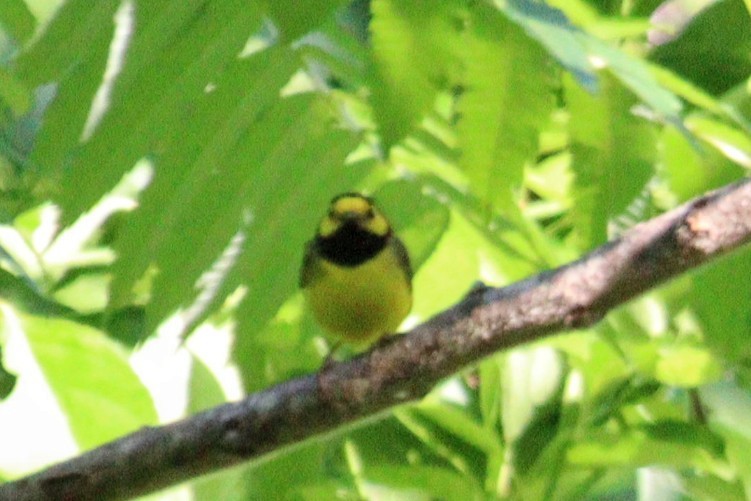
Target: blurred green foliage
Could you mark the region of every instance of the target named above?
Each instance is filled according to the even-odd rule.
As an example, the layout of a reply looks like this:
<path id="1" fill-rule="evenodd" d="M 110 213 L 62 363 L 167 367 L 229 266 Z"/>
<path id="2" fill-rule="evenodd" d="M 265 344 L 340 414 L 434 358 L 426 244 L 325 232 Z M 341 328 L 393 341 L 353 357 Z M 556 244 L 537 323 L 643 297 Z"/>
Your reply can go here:
<path id="1" fill-rule="evenodd" d="M 176 419 L 320 367 L 326 347 L 296 288 L 303 247 L 332 195 L 351 189 L 372 193 L 405 241 L 417 270 L 412 325 L 459 301 L 478 279 L 498 287 L 573 260 L 636 224 L 704 192 L 743 177 L 751 166 L 751 16 L 743 0 L 600 1 L 464 0 L 281 1 L 5 0 L 0 7 L 0 439 L 0 479 L 14 478 L 144 426 Z M 614 311 L 597 326 L 496 355 L 440 383 L 423 401 L 277 454 L 272 458 L 185 485 L 197 499 L 694 499 L 751 498 L 751 437 L 747 423 L 751 410 L 751 251 L 745 250 L 688 274 Z"/>

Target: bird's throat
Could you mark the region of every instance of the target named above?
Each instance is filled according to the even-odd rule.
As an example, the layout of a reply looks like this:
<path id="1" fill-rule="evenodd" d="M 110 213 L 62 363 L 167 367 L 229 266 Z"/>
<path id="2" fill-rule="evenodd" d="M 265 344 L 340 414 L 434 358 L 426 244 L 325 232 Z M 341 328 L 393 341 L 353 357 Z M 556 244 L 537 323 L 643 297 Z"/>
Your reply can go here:
<path id="1" fill-rule="evenodd" d="M 320 255 L 327 260 L 338 265 L 352 267 L 362 264 L 375 256 L 386 247 L 390 234 L 381 236 L 364 230 L 356 225 L 344 224 L 334 233 L 327 237 L 316 237 L 316 243 Z"/>

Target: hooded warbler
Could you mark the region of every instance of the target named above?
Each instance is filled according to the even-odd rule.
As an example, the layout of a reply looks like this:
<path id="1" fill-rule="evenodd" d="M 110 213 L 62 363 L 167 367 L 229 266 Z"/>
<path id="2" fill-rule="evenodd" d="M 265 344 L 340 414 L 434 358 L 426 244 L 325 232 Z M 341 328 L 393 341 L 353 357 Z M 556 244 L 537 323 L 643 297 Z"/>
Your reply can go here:
<path id="1" fill-rule="evenodd" d="M 307 243 L 300 274 L 300 284 L 307 302 L 319 324 L 335 341 L 356 345 L 364 345 L 374 342 L 385 334 L 394 332 L 410 311 L 412 304 L 412 272 L 408 255 L 403 243 L 395 236 L 389 223 L 370 198 L 357 193 L 344 193 L 332 199 L 327 213 L 320 222 L 315 237 Z"/>

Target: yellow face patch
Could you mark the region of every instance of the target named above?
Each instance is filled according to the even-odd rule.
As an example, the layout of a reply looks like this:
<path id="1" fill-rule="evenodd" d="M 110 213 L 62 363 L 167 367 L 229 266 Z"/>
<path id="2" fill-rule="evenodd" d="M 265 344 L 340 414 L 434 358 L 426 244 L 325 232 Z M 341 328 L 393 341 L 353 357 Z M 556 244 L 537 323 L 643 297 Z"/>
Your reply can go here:
<path id="1" fill-rule="evenodd" d="M 390 229 L 389 224 L 383 215 L 376 209 L 371 200 L 363 196 L 353 194 L 339 197 L 333 200 L 328 213 L 321 222 L 319 228 L 319 235 L 324 238 L 332 235 L 347 221 L 352 221 L 365 230 L 376 235 L 381 236 L 387 235 Z"/>
<path id="2" fill-rule="evenodd" d="M 352 195 L 348 195 L 346 196 L 338 197 L 331 203 L 330 212 L 336 217 L 341 217 L 348 213 L 366 215 L 369 211 L 373 210 L 373 205 L 371 201 L 365 197 Z"/>

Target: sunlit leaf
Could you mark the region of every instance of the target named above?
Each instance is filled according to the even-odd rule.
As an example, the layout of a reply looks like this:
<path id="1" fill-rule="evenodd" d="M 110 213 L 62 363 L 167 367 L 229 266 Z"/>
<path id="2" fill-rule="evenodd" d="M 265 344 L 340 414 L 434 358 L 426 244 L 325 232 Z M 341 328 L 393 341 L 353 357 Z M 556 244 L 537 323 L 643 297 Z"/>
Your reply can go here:
<path id="1" fill-rule="evenodd" d="M 541 347 L 528 350 L 518 349 L 508 354 L 503 370 L 502 377 L 503 398 L 501 412 L 505 442 L 512 443 L 520 438 L 534 418 L 536 411 L 544 406 L 561 391 L 563 368 L 559 355 L 552 348 Z"/>
<path id="2" fill-rule="evenodd" d="M 54 100 L 46 111 L 43 126 L 39 133 L 30 159 L 41 171 L 58 182 L 64 168 L 68 166 L 73 149 L 77 147 L 90 107 L 81 103 L 90 103 L 101 81 L 105 67 L 109 44 L 114 30 L 112 18 L 119 4 L 117 0 L 106 0 L 93 5 L 86 1 L 75 0 L 66 2 L 44 31 L 44 35 L 34 43 L 32 49 L 23 53 L 17 62 L 19 75 L 29 88 L 52 83 L 54 91 Z M 81 191 L 84 179 L 78 178 L 77 190 L 81 197 L 80 210 L 90 207 L 109 186 L 95 191 Z M 120 173 L 131 167 L 124 165 Z"/>
<path id="3" fill-rule="evenodd" d="M 19 43 L 23 43 L 33 34 L 35 27 L 35 20 L 24 0 L 5 0 L 0 11 L 0 28 L 7 30 L 12 37 Z"/>
<path id="4" fill-rule="evenodd" d="M 226 401 L 223 391 L 211 370 L 197 357 L 193 355 L 191 366 L 188 400 L 188 406 L 191 414 L 222 404 Z M 199 481 L 193 486 L 192 491 L 196 499 L 206 499 L 219 496 L 223 499 L 238 499 L 246 494 L 242 479 L 242 471 L 238 469 L 232 469 L 205 478 Z"/>
<path id="5" fill-rule="evenodd" d="M 81 447 L 87 449 L 116 438 L 145 425 L 154 424 L 158 419 L 150 396 L 130 367 L 123 349 L 100 332 L 89 327 L 66 320 L 35 317 L 25 317 L 23 323 L 26 336 L 35 358 L 66 415 L 74 436 Z"/>
<path id="6" fill-rule="evenodd" d="M 660 155 L 664 169 L 662 173 L 665 177 L 669 187 L 679 203 L 706 191 L 711 190 L 738 179 L 744 174 L 744 169 L 711 148 L 706 147 L 699 150 L 682 135 L 672 129 L 664 129 L 662 140 L 663 146 L 660 150 Z"/>
<path id="7" fill-rule="evenodd" d="M 705 388 L 700 393 L 703 402 L 710 410 L 710 426 L 724 437 L 729 461 L 736 469 L 744 488 L 747 498 L 751 493 L 751 451 L 751 434 L 744 421 L 751 411 L 751 397 L 748 392 L 727 383 L 719 383 Z"/>
<path id="8" fill-rule="evenodd" d="M 699 426 L 675 422 L 664 422 L 616 435 L 606 436 L 598 439 L 582 441 L 572 446 L 567 455 L 567 459 L 576 465 L 585 466 L 606 466 L 610 465 L 631 466 L 640 466 L 655 464 L 678 467 L 695 467 L 705 469 L 719 469 L 722 465 L 714 459 L 721 449 L 721 442 L 709 432 Z"/>
<path id="9" fill-rule="evenodd" d="M 751 296 L 751 282 L 737 278 L 751 276 L 751 251 L 744 249 L 701 270 L 694 275 L 692 292 L 687 299 L 692 306 L 702 327 L 707 345 L 722 356 L 732 360 L 743 360 L 751 357 L 751 347 L 747 341 L 749 329 L 751 325 L 751 313 L 748 308 L 748 300 Z"/>
<path id="10" fill-rule="evenodd" d="M 584 250 L 603 243 L 609 239 L 608 226 L 645 188 L 647 182 L 654 173 L 654 161 L 657 153 L 656 136 L 653 128 L 643 120 L 630 114 L 635 100 L 622 86 L 611 78 L 602 78 L 600 92 L 593 96 L 574 85 L 566 85 L 568 105 L 571 115 L 570 121 L 572 145 L 572 170 L 574 174 L 574 197 L 573 214 L 575 218 L 575 229 Z"/>
<path id="11" fill-rule="evenodd" d="M 418 465 L 400 466 L 391 466 L 384 464 L 376 467 L 367 468 L 361 476 L 359 483 L 361 494 L 371 499 L 378 498 L 422 500 L 426 501 L 438 498 L 448 500 L 478 500 L 483 499 L 479 486 L 473 483 L 469 477 L 462 476 L 450 470 Z"/>
<path id="12" fill-rule="evenodd" d="M 469 21 L 471 25 L 465 36 L 464 47 L 465 52 L 464 91 L 459 100 L 458 142 L 461 153 L 460 164 L 467 174 L 474 191 L 483 202 L 503 209 L 512 203 L 514 191 L 521 186 L 523 166 L 537 153 L 538 130 L 547 120 L 552 107 L 545 56 L 539 46 L 514 24 L 492 9 L 479 7 Z"/>
<path id="13" fill-rule="evenodd" d="M 20 116 L 28 111 L 31 106 L 31 96 L 29 92 L 12 74 L 1 68 L 0 69 L 0 102 L 11 109 L 15 116 Z"/>
<path id="14" fill-rule="evenodd" d="M 686 122 L 686 127 L 698 137 L 716 149 L 723 155 L 732 161 L 748 169 L 751 169 L 751 138 L 745 133 L 733 127 L 716 120 L 696 116 L 689 118 Z"/>
<path id="15" fill-rule="evenodd" d="M 459 39 L 458 30 L 453 18 L 460 15 L 460 2 L 449 0 L 429 4 L 422 2 L 408 2 L 397 0 L 377 0 L 371 3 L 372 18 L 370 26 L 373 48 L 371 87 L 374 114 L 379 127 L 379 132 L 387 149 L 417 127 L 419 122 L 432 108 L 438 89 L 448 86 L 454 63 L 453 59 Z"/>
<path id="16" fill-rule="evenodd" d="M 719 363 L 708 350 L 685 344 L 664 349 L 656 368 L 656 377 L 666 384 L 687 388 L 695 387 L 717 381 L 722 376 L 722 368 Z"/>
<path id="17" fill-rule="evenodd" d="M 581 42 L 581 37 L 585 34 L 570 23 L 562 11 L 540 2 L 535 2 L 527 0 L 507 0 L 499 3 L 501 9 L 515 22 L 525 29 L 529 35 L 538 40 L 577 80 L 581 85 L 591 92 L 597 90 L 597 78 L 585 47 Z"/>

